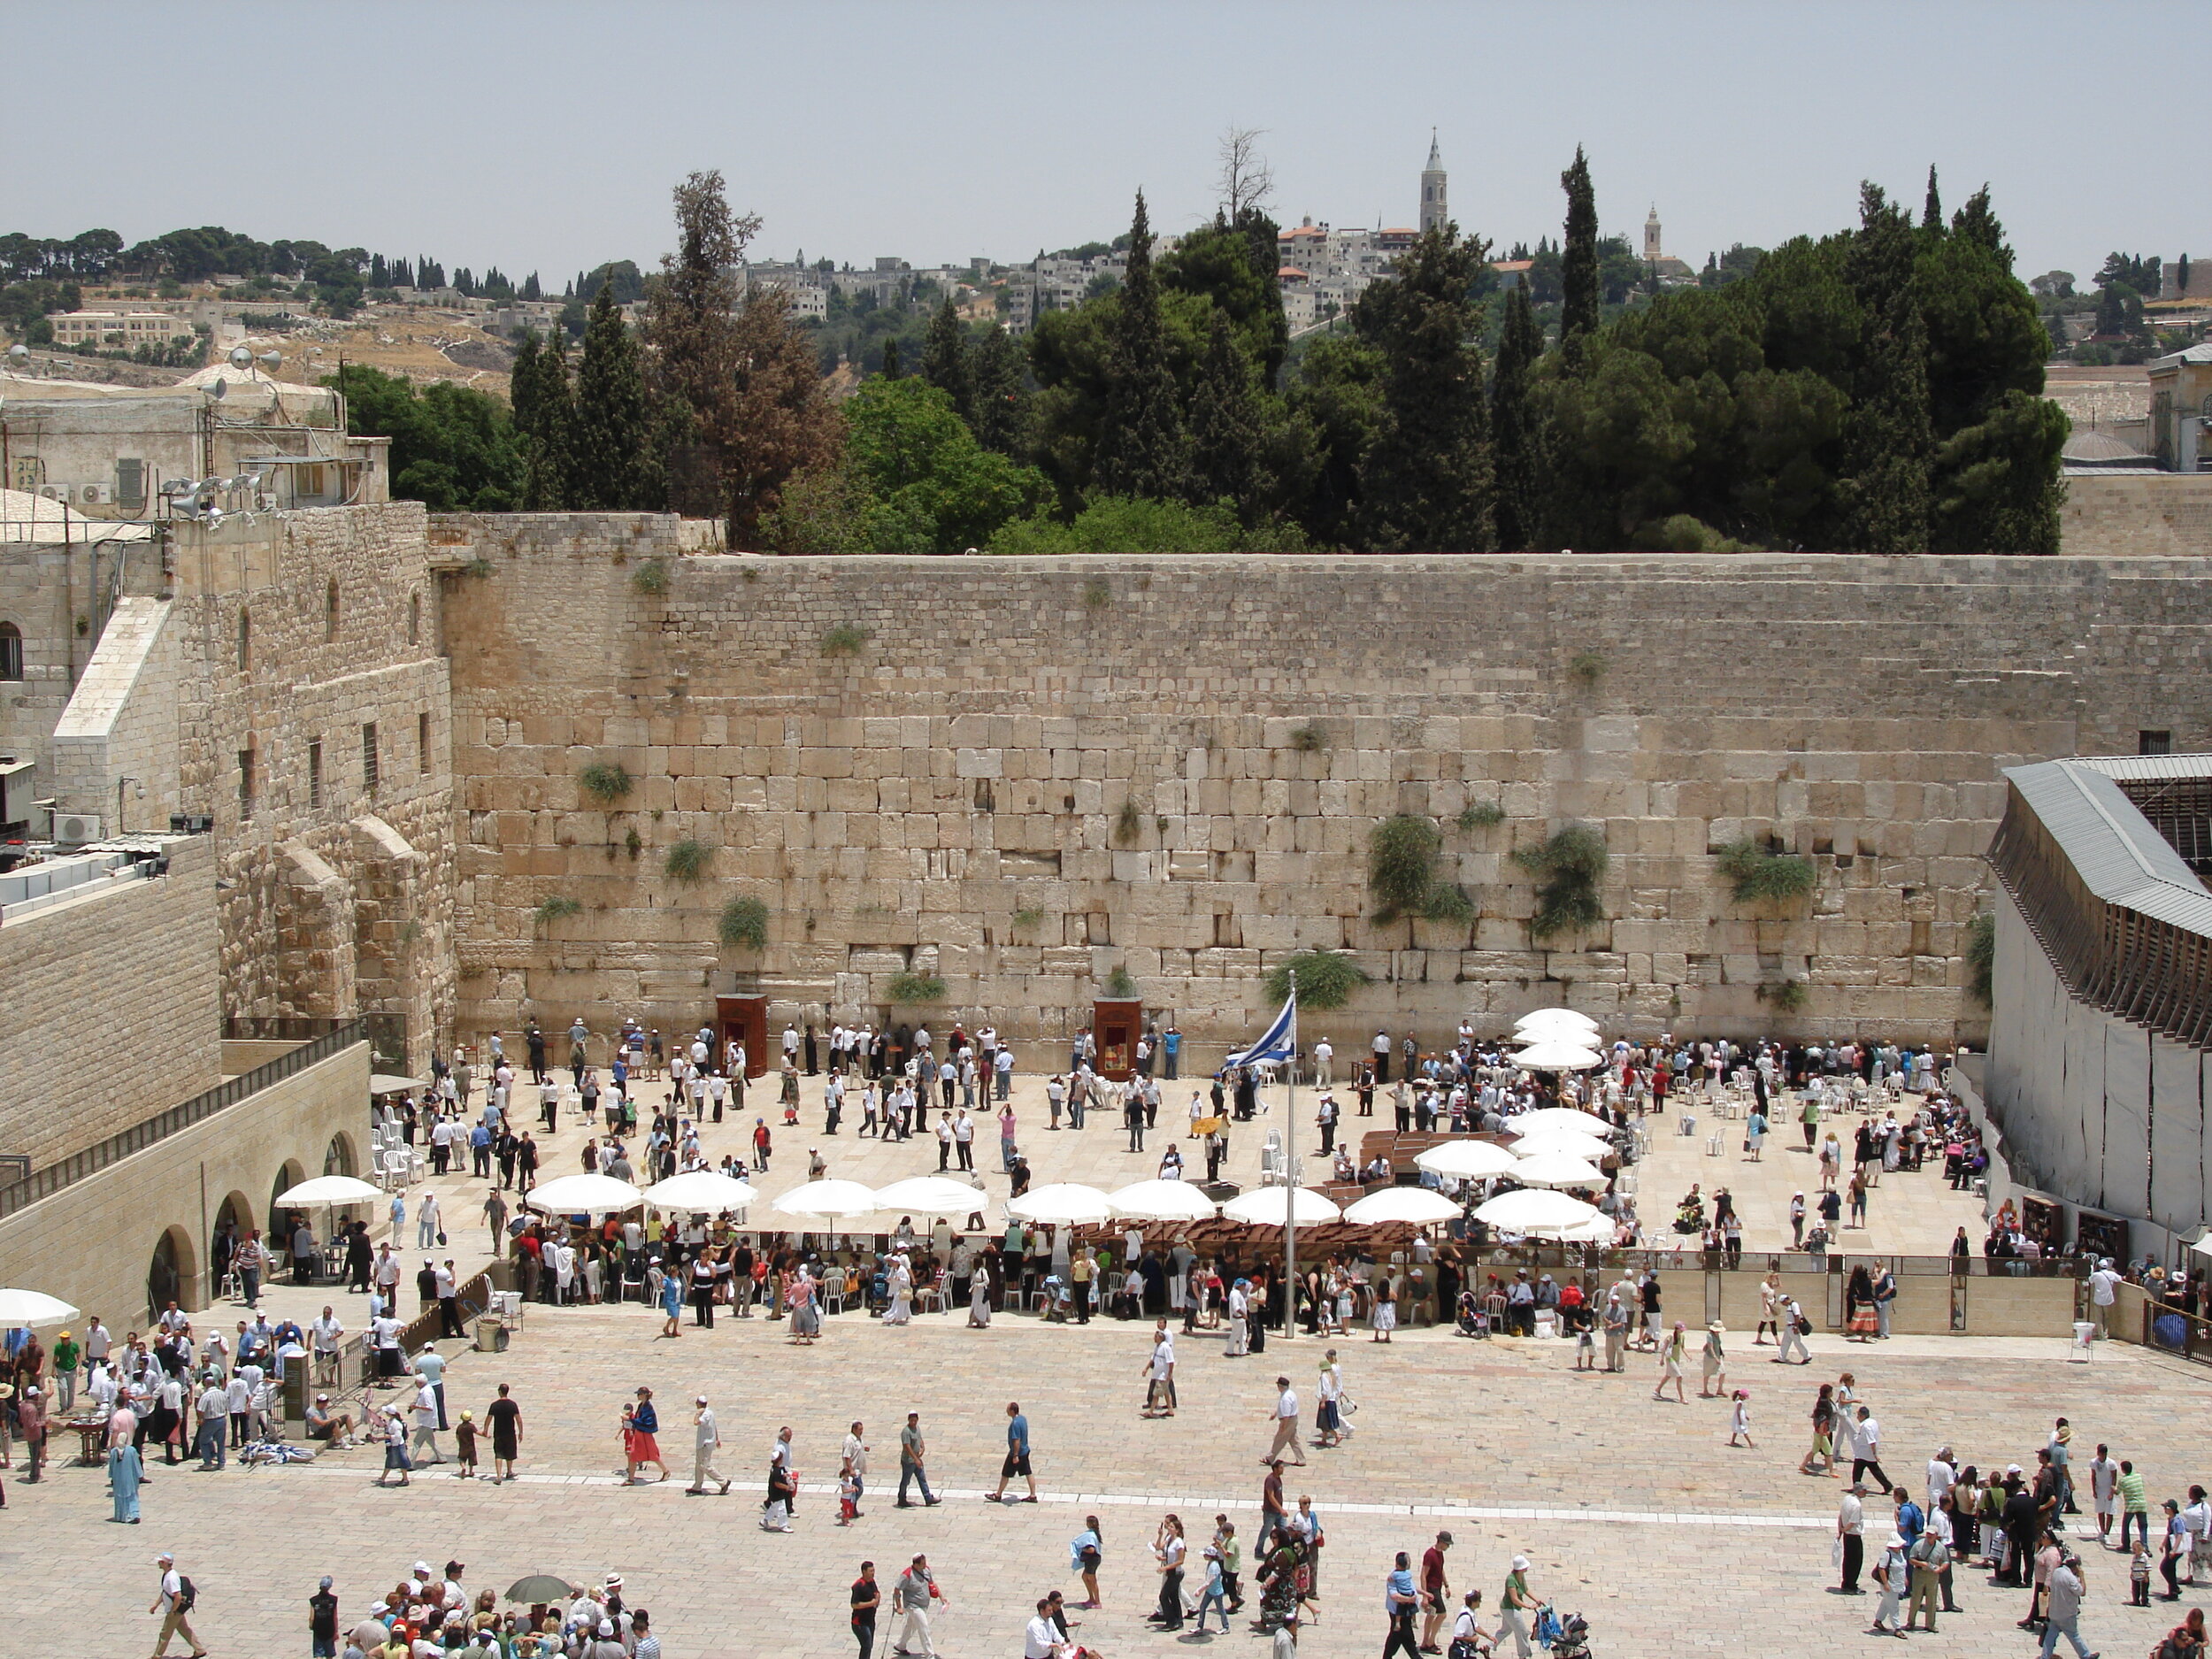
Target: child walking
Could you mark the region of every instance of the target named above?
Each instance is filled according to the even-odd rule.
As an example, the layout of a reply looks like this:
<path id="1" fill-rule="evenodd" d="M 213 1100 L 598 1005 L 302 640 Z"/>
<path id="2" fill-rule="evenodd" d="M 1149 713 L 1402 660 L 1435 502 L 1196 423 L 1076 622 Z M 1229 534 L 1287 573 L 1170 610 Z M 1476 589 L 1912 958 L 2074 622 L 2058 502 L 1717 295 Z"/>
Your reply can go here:
<path id="1" fill-rule="evenodd" d="M 1750 1435 L 1750 1418 L 1747 1391 L 1740 1388 L 1734 1391 L 1730 1446 L 1756 1447 Z"/>
<path id="2" fill-rule="evenodd" d="M 457 1479 L 472 1479 L 476 1473 L 478 1430 L 471 1410 L 463 1409 L 455 1425 L 457 1463 Z"/>

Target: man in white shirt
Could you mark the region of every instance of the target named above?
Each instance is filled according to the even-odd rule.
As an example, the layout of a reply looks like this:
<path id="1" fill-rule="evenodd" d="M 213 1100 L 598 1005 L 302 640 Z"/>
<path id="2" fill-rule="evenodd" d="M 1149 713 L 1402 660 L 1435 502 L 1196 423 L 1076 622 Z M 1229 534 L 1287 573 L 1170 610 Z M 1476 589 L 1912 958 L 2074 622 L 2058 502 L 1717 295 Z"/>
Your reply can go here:
<path id="1" fill-rule="evenodd" d="M 868 1446 L 864 1438 L 864 1423 L 856 1419 L 851 1424 L 841 1448 L 841 1458 L 851 1468 L 855 1481 L 855 1517 L 863 1514 L 857 1504 L 864 1493 L 867 1474 Z"/>
<path id="2" fill-rule="evenodd" d="M 1295 1455 L 1291 1460 L 1301 1465 L 1304 1463 L 1298 1427 L 1299 1402 L 1287 1377 L 1278 1377 L 1279 1396 L 1270 1412 L 1275 1425 L 1274 1438 L 1267 1454 L 1260 1460 L 1263 1467 L 1283 1457 L 1286 1451 Z"/>
<path id="3" fill-rule="evenodd" d="M 1316 1082 L 1322 1087 L 1327 1087 L 1332 1081 L 1333 1045 L 1324 1037 L 1315 1043 L 1311 1051 Z"/>
<path id="4" fill-rule="evenodd" d="M 311 1342 L 314 1356 L 315 1378 L 318 1384 L 327 1384 L 336 1379 L 340 1363 L 340 1349 L 346 1327 L 335 1318 L 334 1308 L 326 1303 L 320 1317 L 311 1325 Z"/>
<path id="5" fill-rule="evenodd" d="M 412 1409 L 413 1430 L 410 1450 L 411 1459 L 416 1452 L 427 1451 L 427 1463 L 442 1463 L 444 1460 L 437 1447 L 438 1402 L 436 1392 L 427 1378 L 419 1371 L 413 1378 L 417 1388 Z"/>
<path id="6" fill-rule="evenodd" d="M 703 1495 L 708 1480 L 717 1481 L 721 1493 L 727 1493 L 732 1481 L 721 1476 L 713 1465 L 713 1453 L 720 1445 L 717 1418 L 705 1395 L 695 1398 L 695 1474 L 687 1493 Z"/>
<path id="7" fill-rule="evenodd" d="M 1950 1449 L 1947 1446 L 1939 1448 L 1927 1466 L 1925 1516 L 1932 1518 L 1941 1509 L 1944 1497 L 1956 1482 L 1957 1471 L 1951 1460 Z"/>
<path id="8" fill-rule="evenodd" d="M 2108 1336 L 2111 1310 L 2116 1301 L 2116 1290 L 2124 1277 L 2116 1271 L 2111 1258 L 2102 1258 L 2087 1279 L 2098 1337 Z"/>
<path id="9" fill-rule="evenodd" d="M 175 1571 L 173 1556 L 165 1551 L 155 1563 L 161 1575 L 157 1600 L 148 1611 L 162 1616 L 160 1633 L 154 1652 L 157 1659 L 165 1653 L 172 1637 L 180 1635 L 188 1641 L 193 1659 L 197 1659 L 207 1652 L 188 1622 L 189 1605 L 185 1604 L 182 1577 Z"/>
<path id="10" fill-rule="evenodd" d="M 1051 1601 L 1047 1598 L 1036 1601 L 1036 1614 L 1025 1625 L 1024 1659 L 1061 1659 L 1069 1651 L 1068 1645 L 1060 1639 L 1057 1626 L 1050 1617 Z"/>

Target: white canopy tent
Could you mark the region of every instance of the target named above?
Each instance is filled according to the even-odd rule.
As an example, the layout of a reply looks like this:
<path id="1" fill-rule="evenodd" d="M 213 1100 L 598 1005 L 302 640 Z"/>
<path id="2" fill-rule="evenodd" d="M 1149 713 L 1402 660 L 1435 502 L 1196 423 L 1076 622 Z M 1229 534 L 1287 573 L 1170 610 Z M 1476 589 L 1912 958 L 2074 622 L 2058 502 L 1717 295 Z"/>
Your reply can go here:
<path id="1" fill-rule="evenodd" d="M 1525 1187 L 1493 1198 L 1476 1209 L 1473 1217 L 1494 1228 L 1520 1234 L 1557 1237 L 1571 1229 L 1587 1225 L 1601 1213 L 1594 1206 L 1555 1191 L 1535 1187 Z"/>
<path id="2" fill-rule="evenodd" d="M 1169 1221 L 1212 1219 L 1217 1208 L 1199 1186 L 1180 1180 L 1156 1179 L 1140 1181 L 1115 1191 L 1109 1197 L 1114 1215 L 1134 1219 Z"/>
<path id="3" fill-rule="evenodd" d="M 930 1174 L 901 1179 L 876 1191 L 877 1209 L 882 1212 L 942 1217 L 964 1217 L 985 1208 L 990 1201 L 982 1188 L 942 1175 Z"/>
<path id="4" fill-rule="evenodd" d="M 1513 1173 L 1519 1160 L 1516 1152 L 1487 1141 L 1468 1140 L 1449 1141 L 1431 1148 L 1416 1156 L 1415 1163 L 1420 1169 L 1448 1179 L 1479 1179 Z"/>
<path id="5" fill-rule="evenodd" d="M 1519 1161 L 1512 1177 L 1525 1187 L 1604 1187 L 1609 1180 L 1594 1163 L 1571 1153 L 1546 1148 Z"/>
<path id="6" fill-rule="evenodd" d="M 749 1183 L 713 1170 L 696 1170 L 679 1174 L 643 1190 L 642 1201 L 655 1208 L 680 1213 L 702 1215 L 745 1210 L 758 1196 L 757 1190 Z"/>
<path id="7" fill-rule="evenodd" d="M 882 1207 L 874 1190 L 856 1181 L 835 1179 L 806 1182 L 775 1198 L 771 1208 L 778 1214 L 815 1220 L 836 1220 L 872 1215 Z"/>
<path id="8" fill-rule="evenodd" d="M 1302 1227 L 1335 1220 L 1344 1213 L 1333 1201 L 1310 1188 L 1289 1187 L 1265 1187 L 1239 1194 L 1221 1208 L 1223 1217 L 1250 1225 L 1284 1225 L 1287 1209 L 1291 1226 Z"/>
<path id="9" fill-rule="evenodd" d="M 630 1183 L 598 1173 L 581 1173 L 552 1179 L 534 1187 L 521 1201 L 523 1206 L 551 1213 L 601 1215 L 623 1211 L 643 1203 L 641 1191 Z"/>
<path id="10" fill-rule="evenodd" d="M 1108 1194 L 1099 1188 L 1079 1183 L 1055 1183 L 1037 1187 L 1007 1204 L 1007 1214 L 1022 1222 L 1052 1225 L 1073 1225 L 1102 1223 L 1113 1217 L 1112 1202 Z"/>
<path id="11" fill-rule="evenodd" d="M 1397 1222 L 1425 1225 L 1447 1222 L 1459 1216 L 1461 1206 L 1437 1192 L 1420 1187 L 1388 1187 L 1361 1199 L 1344 1209 L 1343 1219 L 1361 1225 L 1378 1225 Z"/>

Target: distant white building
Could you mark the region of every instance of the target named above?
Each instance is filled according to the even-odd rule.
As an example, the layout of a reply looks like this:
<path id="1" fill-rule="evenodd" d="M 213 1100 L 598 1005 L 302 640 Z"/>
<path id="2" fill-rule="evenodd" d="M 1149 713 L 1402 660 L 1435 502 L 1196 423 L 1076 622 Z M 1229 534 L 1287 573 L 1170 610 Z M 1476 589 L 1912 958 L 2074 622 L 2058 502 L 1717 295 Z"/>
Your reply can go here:
<path id="1" fill-rule="evenodd" d="M 173 339 L 192 337 L 195 332 L 188 319 L 156 311 L 80 311 L 53 315 L 50 319 L 57 344 L 135 347 L 142 344 L 165 345 Z"/>

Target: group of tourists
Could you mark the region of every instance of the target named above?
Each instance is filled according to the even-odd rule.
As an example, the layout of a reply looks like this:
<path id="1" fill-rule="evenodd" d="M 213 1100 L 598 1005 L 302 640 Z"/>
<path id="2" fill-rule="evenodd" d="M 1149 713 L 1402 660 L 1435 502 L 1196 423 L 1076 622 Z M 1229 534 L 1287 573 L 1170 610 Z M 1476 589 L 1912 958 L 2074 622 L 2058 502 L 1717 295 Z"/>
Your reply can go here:
<path id="1" fill-rule="evenodd" d="M 467 1586 L 465 1563 L 449 1560 L 441 1573 L 419 1560 L 389 1588 L 376 1595 L 357 1621 L 346 1623 L 333 1575 L 325 1575 L 308 1601 L 308 1629 L 314 1659 L 414 1659 L 426 1653 L 496 1655 L 498 1659 L 659 1659 L 661 1648 L 649 1609 L 627 1604 L 620 1575 L 609 1575 L 597 1586 L 565 1588 L 565 1593 L 503 1611 L 495 1590 Z"/>

